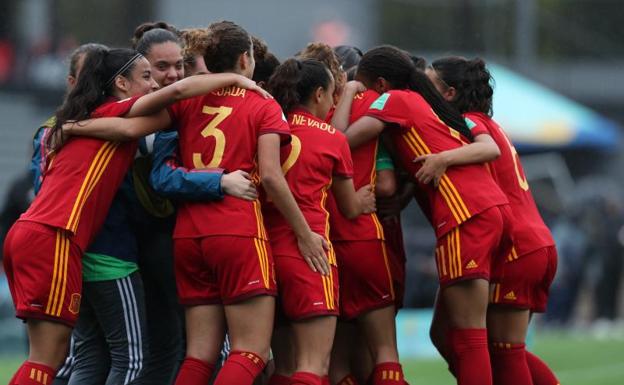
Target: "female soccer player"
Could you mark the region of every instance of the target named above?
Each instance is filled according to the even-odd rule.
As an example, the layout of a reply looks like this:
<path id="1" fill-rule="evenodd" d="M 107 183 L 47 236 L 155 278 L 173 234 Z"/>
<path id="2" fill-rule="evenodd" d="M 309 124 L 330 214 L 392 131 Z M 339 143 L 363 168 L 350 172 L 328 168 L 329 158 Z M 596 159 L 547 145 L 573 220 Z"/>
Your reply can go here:
<path id="1" fill-rule="evenodd" d="M 441 290 L 441 302 L 447 315 L 450 328 L 449 343 L 459 384 L 492 384 L 492 378 L 487 343 L 486 320 L 490 279 L 498 262 L 503 258 L 500 244 L 505 241 L 505 228 L 509 225 L 506 213 L 508 202 L 483 165 L 466 165 L 448 170 L 442 177 L 438 189 L 433 184 L 419 185 L 427 193 L 428 199 L 420 205 L 429 218 L 438 239 L 436 254 Z M 346 133 L 352 147 L 356 147 L 379 135 L 383 130 L 387 129 L 403 166 L 414 176 L 420 165 L 412 162 L 416 156 L 462 147 L 464 151 L 490 159 L 498 155 L 497 147 L 490 144 L 476 143 L 464 146 L 472 136 L 461 116 L 441 98 L 423 73 L 418 71 L 408 55 L 395 47 L 383 46 L 368 51 L 361 60 L 356 77 L 368 87 L 382 94 L 364 116 L 347 128 Z M 349 109 L 338 105 L 336 115 Z M 350 103 L 351 99 L 346 94 L 341 103 Z"/>
<path id="2" fill-rule="evenodd" d="M 492 118 L 492 98 L 491 75 L 481 59 L 468 60 L 460 57 L 447 57 L 434 61 L 427 70 L 427 74 L 443 97 L 457 108 L 465 117 L 474 135 L 486 134 L 492 136 L 501 151 L 501 157 L 490 163 L 490 169 L 496 181 L 509 200 L 514 217 L 513 235 L 514 247 L 505 264 L 503 279 L 495 284 L 488 315 L 488 329 L 494 384 L 532 384 L 557 385 L 558 381 L 548 366 L 536 356 L 525 351 L 525 340 L 531 313 L 545 311 L 549 287 L 554 277 L 557 263 L 557 255 L 554 241 L 549 230 L 542 220 L 534 201 L 517 152 L 503 130 Z M 432 176 L 453 165 L 444 161 L 444 155 L 438 154 L 439 167 L 431 168 Z M 443 349 L 444 330 L 432 330 L 435 344 Z M 428 177 L 423 173 L 422 178 Z"/>
<path id="3" fill-rule="evenodd" d="M 272 273 L 272 257 L 268 248 L 259 204 L 226 197 L 223 201 L 210 203 L 186 202 L 179 208 L 175 234 L 175 262 L 179 299 L 186 306 L 187 338 L 187 356 L 176 381 L 180 384 L 203 384 L 209 379 L 222 344 L 226 323 L 232 343 L 232 352 L 214 381 L 218 384 L 251 384 L 268 359 L 275 304 L 275 284 Z M 299 250 L 312 269 L 327 275 L 330 269 L 324 249 L 327 245 L 323 238 L 311 230 L 290 192 L 281 170 L 279 151 L 281 139 L 289 137 L 289 129 L 277 102 L 237 87 L 229 87 L 173 105 L 168 114 L 164 111 L 152 116 L 127 120 L 110 119 L 66 126 L 67 132 L 125 139 L 143 136 L 175 122 L 179 128 L 183 165 L 194 168 L 219 167 L 229 169 L 240 168 L 258 177 L 269 197 L 288 221 L 296 234 Z M 253 48 L 249 34 L 237 24 L 225 21 L 210 25 L 204 59 L 210 72 L 237 73 L 251 78 L 254 69 Z"/>
<path id="4" fill-rule="evenodd" d="M 334 80 L 327 68 L 319 61 L 307 59 L 303 60 L 289 59 L 277 68 L 268 85 L 269 90 L 287 114 L 292 136 L 291 144 L 282 149 L 283 168 L 287 182 L 313 231 L 323 236 L 329 244 L 329 214 L 325 206 L 330 188 L 346 218 L 352 219 L 362 213 L 374 211 L 374 196 L 370 185 L 363 186 L 357 193 L 353 187 L 351 154 L 346 139 L 343 134 L 324 121 L 329 109 L 333 106 Z M 289 384 L 321 384 L 323 377 L 327 376 L 338 311 L 338 278 L 335 258 L 331 245 L 329 250 L 330 274 L 326 276 L 312 270 L 298 251 L 294 234 L 281 214 L 269 203 L 265 216 L 273 253 L 282 310 L 290 322 L 293 338 L 289 343 L 294 343 L 296 367 L 293 374 L 280 372 L 282 359 L 288 361 L 291 357 L 282 357 L 274 350 L 278 375 L 283 377 L 290 376 Z"/>
<path id="5" fill-rule="evenodd" d="M 204 46 L 203 42 L 207 33 L 206 28 L 189 28 L 181 31 L 181 37 L 183 41 L 183 48 L 182 52 L 184 63 L 184 75 L 189 76 L 208 73 L 208 69 L 207 69 L 202 55 Z"/>
<path id="6" fill-rule="evenodd" d="M 4 264 L 18 317 L 26 320 L 30 344 L 29 358 L 16 373 L 11 383 L 23 385 L 49 383 L 66 354 L 70 334 L 78 315 L 81 297 L 81 255 L 102 225 L 111 202 L 136 151 L 136 142 L 118 143 L 86 138 L 72 138 L 65 140 L 61 133 L 61 126 L 68 121 L 93 117 L 125 115 L 134 111 L 153 112 L 183 97 L 198 95 L 232 83 L 252 87 L 256 86 L 240 76 L 208 76 L 190 85 L 187 81 L 178 87 L 170 87 L 143 97 L 150 107 L 136 103 L 137 97 L 156 88 L 147 60 L 134 51 L 121 49 L 97 51 L 88 55 L 77 83 L 56 115 L 56 122 L 48 141 L 53 152 L 39 193 L 30 207 L 12 228 L 4 244 Z"/>
<path id="7" fill-rule="evenodd" d="M 346 74 L 341 65 L 336 55 L 331 47 L 324 43 L 317 42 L 309 44 L 300 52 L 296 56 L 302 59 L 315 59 L 325 64 L 332 74 L 335 80 L 334 103 L 338 103 L 346 82 Z"/>

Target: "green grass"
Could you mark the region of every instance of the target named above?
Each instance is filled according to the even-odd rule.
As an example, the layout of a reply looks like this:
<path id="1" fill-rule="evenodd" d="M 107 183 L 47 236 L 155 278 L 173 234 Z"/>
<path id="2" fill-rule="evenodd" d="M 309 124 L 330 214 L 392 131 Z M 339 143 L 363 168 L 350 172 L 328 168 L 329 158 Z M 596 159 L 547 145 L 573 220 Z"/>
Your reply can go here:
<path id="1" fill-rule="evenodd" d="M 624 381 L 624 340 L 598 340 L 585 336 L 576 336 L 565 333 L 539 334 L 534 338 L 534 346 L 531 350 L 547 362 L 557 375 L 562 385 L 622 385 Z M 454 385 L 455 381 L 448 372 L 445 364 L 442 360 L 432 359 L 428 360 L 415 360 L 403 362 L 410 385 Z"/>
<path id="2" fill-rule="evenodd" d="M 535 336 L 533 351 L 542 357 L 554 370 L 558 376 L 562 385 L 622 385 L 624 381 L 624 339 L 597 340 L 584 335 L 578 336 L 566 333 L 548 334 L 539 334 Z M 446 365 L 439 359 L 405 361 L 404 366 L 407 377 L 411 385 L 454 385 L 455 381 L 447 371 Z M 6 357 L 0 357 L 0 384 L 6 384 L 23 359 L 22 357 Z"/>

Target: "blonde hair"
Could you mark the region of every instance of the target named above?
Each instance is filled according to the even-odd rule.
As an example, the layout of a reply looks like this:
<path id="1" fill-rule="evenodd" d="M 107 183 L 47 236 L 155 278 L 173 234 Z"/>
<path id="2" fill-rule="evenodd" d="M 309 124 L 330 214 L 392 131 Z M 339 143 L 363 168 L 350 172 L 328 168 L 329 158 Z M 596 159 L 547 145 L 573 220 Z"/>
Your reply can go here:
<path id="1" fill-rule="evenodd" d="M 304 59 L 315 59 L 325 64 L 334 77 L 335 85 L 335 89 L 334 98 L 336 103 L 346 83 L 346 74 L 342 68 L 339 60 L 333 49 L 327 44 L 319 42 L 314 42 L 308 44 L 302 51 L 297 54 L 298 57 Z"/>

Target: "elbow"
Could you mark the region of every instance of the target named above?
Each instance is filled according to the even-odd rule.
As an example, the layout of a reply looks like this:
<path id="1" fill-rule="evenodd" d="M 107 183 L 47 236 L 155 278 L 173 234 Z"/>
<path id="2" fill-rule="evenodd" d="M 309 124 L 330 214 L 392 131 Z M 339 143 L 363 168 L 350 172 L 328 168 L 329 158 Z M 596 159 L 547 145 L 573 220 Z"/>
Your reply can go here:
<path id="1" fill-rule="evenodd" d="M 280 179 L 284 177 L 274 172 L 269 172 L 271 173 L 266 173 L 260 177 L 260 182 L 267 192 L 271 192 L 275 190 L 278 185 L 280 180 Z"/>
<path id="2" fill-rule="evenodd" d="M 396 192 L 397 188 L 396 183 L 394 179 L 390 179 L 386 180 L 379 180 L 375 186 L 375 196 L 384 198 L 393 196 Z"/>
<path id="3" fill-rule="evenodd" d="M 491 151 L 491 160 L 495 160 L 499 158 L 501 156 L 501 152 L 499 148 L 496 144 L 493 144 Z"/>
<path id="4" fill-rule="evenodd" d="M 343 216 L 348 219 L 352 220 L 356 218 L 361 214 L 361 210 L 357 210 L 359 209 L 353 205 L 349 205 L 349 207 L 341 207 L 340 210 Z"/>

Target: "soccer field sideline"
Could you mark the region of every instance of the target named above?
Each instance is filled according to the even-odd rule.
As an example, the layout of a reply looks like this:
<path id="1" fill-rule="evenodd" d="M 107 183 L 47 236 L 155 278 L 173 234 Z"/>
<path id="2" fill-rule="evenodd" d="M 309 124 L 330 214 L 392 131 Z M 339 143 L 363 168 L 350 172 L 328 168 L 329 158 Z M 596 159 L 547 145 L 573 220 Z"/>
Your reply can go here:
<path id="1" fill-rule="evenodd" d="M 566 333 L 538 333 L 534 338 L 535 342 L 533 350 L 549 363 L 559 377 L 562 385 L 620 385 L 624 383 L 624 338 L 596 339 L 586 334 Z M 404 365 L 407 379 L 411 385 L 451 385 L 455 384 L 454 380 L 447 371 L 444 362 L 440 359 L 418 359 L 416 360 L 405 360 Z M 7 383 L 15 370 L 19 366 L 21 358 L 4 356 L 0 358 L 0 383 Z"/>

